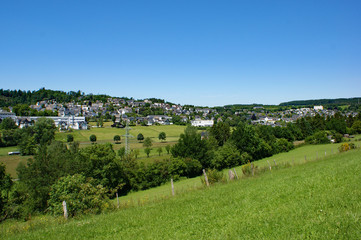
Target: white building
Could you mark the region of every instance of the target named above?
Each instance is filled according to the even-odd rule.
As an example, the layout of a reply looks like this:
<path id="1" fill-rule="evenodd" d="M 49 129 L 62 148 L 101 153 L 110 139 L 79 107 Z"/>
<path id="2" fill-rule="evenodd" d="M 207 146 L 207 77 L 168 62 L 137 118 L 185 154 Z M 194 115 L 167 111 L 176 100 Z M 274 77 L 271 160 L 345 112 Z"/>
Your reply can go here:
<path id="1" fill-rule="evenodd" d="M 321 110 L 322 111 L 323 110 L 323 106 L 321 105 L 319 106 L 314 106 L 314 110 L 316 111 Z"/>
<path id="2" fill-rule="evenodd" d="M 192 126 L 199 127 L 212 127 L 214 123 L 214 121 L 212 120 L 192 120 L 191 123 Z"/>
<path id="3" fill-rule="evenodd" d="M 77 130 L 83 130 L 87 129 L 87 124 L 84 117 L 67 116 L 63 117 L 47 117 L 49 116 L 45 117 L 46 118 L 51 119 L 54 121 L 56 127 L 60 129 L 65 130 L 71 128 Z M 32 116 L 28 116 L 30 117 L 16 117 L 15 123 L 21 128 L 33 125 L 39 118 L 44 118 L 44 117 Z"/>

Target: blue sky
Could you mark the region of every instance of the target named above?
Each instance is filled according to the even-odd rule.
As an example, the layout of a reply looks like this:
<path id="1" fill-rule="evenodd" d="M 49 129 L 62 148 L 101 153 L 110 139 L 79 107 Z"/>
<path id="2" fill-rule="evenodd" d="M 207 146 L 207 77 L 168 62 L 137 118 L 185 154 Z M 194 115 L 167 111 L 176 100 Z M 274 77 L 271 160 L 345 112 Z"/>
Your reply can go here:
<path id="1" fill-rule="evenodd" d="M 91 1 L 73 1 L 1 0 L 0 5 L 0 88 L 8 89 L 36 90 L 42 87 L 62 91 L 80 90 L 86 93 L 133 97 L 137 99 L 155 97 L 176 103 L 209 106 L 219 106 L 227 104 L 247 104 L 251 103 L 272 104 L 293 100 L 350 97 L 361 97 L 361 1 L 306 0 L 294 1 L 240 1 L 188 1 L 184 0 L 158 1 Z"/>

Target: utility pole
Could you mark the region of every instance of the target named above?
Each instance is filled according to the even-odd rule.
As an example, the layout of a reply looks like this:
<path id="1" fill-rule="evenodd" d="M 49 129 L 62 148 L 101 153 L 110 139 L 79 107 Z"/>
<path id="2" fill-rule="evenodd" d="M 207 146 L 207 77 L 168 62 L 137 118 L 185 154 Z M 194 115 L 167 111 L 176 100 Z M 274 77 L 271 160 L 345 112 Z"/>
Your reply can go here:
<path id="1" fill-rule="evenodd" d="M 122 136 L 125 137 L 125 155 L 131 154 L 130 153 L 129 138 L 133 137 L 133 136 L 129 134 L 129 132 L 131 129 L 129 126 L 129 120 L 126 120 L 126 134 Z"/>

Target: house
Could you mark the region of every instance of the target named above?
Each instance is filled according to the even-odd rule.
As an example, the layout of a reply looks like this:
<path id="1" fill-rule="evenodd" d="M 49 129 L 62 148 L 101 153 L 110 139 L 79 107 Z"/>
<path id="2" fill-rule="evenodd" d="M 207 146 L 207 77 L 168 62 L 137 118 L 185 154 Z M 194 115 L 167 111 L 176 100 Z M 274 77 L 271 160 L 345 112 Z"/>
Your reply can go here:
<path id="1" fill-rule="evenodd" d="M 156 124 L 165 125 L 171 125 L 172 123 L 171 124 L 172 117 L 171 117 L 164 115 L 149 115 L 147 116 L 148 124 L 148 125 L 152 125 L 158 123 Z"/>
<path id="2" fill-rule="evenodd" d="M 212 127 L 214 123 L 214 121 L 212 120 L 201 120 L 197 119 L 199 120 L 193 120 L 191 121 L 191 125 L 197 127 Z"/>
<path id="3" fill-rule="evenodd" d="M 319 106 L 314 106 L 314 110 L 317 111 L 322 111 L 323 110 L 323 106 L 321 105 Z"/>

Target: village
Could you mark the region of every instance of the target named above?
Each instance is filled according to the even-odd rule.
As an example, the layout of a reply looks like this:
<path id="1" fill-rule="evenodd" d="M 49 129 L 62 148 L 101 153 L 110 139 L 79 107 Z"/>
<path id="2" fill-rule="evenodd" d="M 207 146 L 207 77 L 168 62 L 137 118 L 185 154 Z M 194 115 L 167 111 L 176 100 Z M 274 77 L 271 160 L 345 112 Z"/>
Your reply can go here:
<path id="1" fill-rule="evenodd" d="M 112 127 L 124 127 L 126 122 L 135 125 L 151 126 L 152 125 L 172 125 L 170 124 L 183 125 L 190 124 L 196 127 L 212 127 L 216 122 L 223 121 L 229 121 L 240 117 L 254 125 L 283 126 L 287 123 L 294 122 L 298 119 L 309 116 L 312 117 L 318 114 L 325 117 L 332 117 L 338 112 L 345 116 L 356 116 L 358 112 L 348 111 L 341 111 L 337 109 L 326 109 L 322 105 L 302 108 L 290 107 L 285 110 L 272 110 L 267 106 L 257 105 L 233 111 L 226 107 L 200 107 L 168 103 L 163 100 L 139 100 L 119 98 L 108 98 L 106 102 L 98 101 L 83 101 L 63 103 L 59 103 L 54 100 L 44 100 L 28 107 L 38 112 L 49 111 L 53 113 L 53 116 L 45 116 L 54 120 L 56 126 L 61 130 L 73 129 L 78 130 L 83 130 L 88 129 L 88 123 L 92 121 L 113 121 Z M 3 119 L 9 117 L 13 119 L 17 125 L 21 128 L 33 125 L 40 116 L 17 116 L 13 111 L 13 107 L 9 106 L 7 110 L 0 110 L 0 118 Z M 101 123 L 92 127 L 102 127 Z"/>

